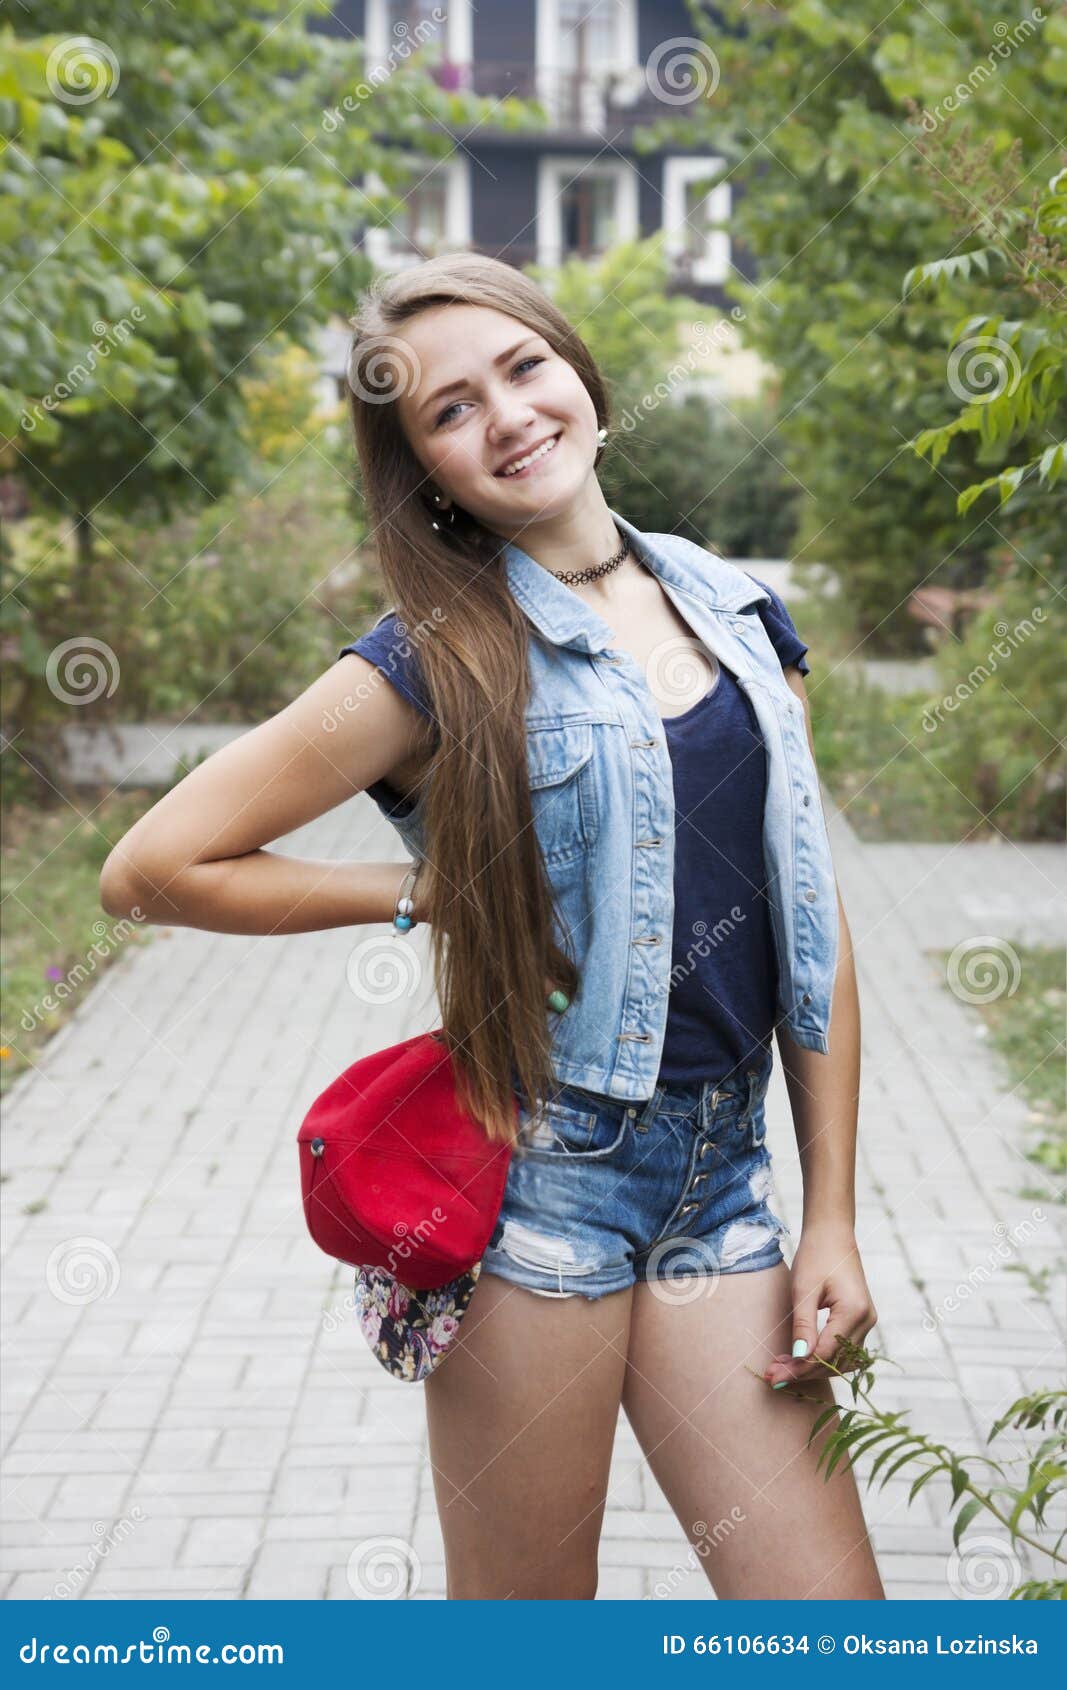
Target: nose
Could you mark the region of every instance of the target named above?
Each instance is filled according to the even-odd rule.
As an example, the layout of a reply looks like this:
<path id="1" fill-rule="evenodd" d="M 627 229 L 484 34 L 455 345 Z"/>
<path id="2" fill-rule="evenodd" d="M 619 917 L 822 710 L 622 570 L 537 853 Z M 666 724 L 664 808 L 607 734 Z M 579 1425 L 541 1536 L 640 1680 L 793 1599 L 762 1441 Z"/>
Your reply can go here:
<path id="1" fill-rule="evenodd" d="M 491 442 L 506 441 L 528 429 L 535 419 L 536 414 L 532 407 L 517 394 L 505 390 L 491 406 L 487 431 Z"/>

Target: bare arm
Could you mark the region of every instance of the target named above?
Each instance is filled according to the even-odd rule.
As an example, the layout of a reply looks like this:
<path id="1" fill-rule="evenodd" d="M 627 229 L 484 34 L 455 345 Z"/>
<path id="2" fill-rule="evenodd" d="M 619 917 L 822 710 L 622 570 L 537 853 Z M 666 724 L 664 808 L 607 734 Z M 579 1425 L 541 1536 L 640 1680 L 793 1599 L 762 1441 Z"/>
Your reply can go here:
<path id="1" fill-rule="evenodd" d="M 101 902 L 109 914 L 227 933 L 279 934 L 390 920 L 407 863 L 309 861 L 265 850 L 266 846 L 390 775 L 417 751 L 419 727 L 417 712 L 366 659 L 349 652 L 282 711 L 215 753 L 168 793 L 125 834 L 109 855 L 100 877 Z"/>
<path id="2" fill-rule="evenodd" d="M 792 1335 L 795 1344 L 802 1344 L 801 1359 L 781 1353 L 765 1367 L 764 1376 L 775 1387 L 810 1378 L 823 1371 L 821 1362 L 833 1360 L 838 1335 L 861 1345 L 878 1319 L 859 1255 L 855 1233 L 855 1182 L 860 1070 L 860 1007 L 851 937 L 838 889 L 839 944 L 829 1031 L 830 1055 L 799 1046 L 782 1022 L 777 1029 L 778 1046 L 791 1106 L 802 1171 L 803 1205 L 801 1236 L 791 1265 Z M 788 684 L 804 704 L 808 741 L 815 755 L 804 679 L 795 664 L 784 669 Z M 829 1310 L 821 1332 L 817 1323 L 820 1308 Z"/>

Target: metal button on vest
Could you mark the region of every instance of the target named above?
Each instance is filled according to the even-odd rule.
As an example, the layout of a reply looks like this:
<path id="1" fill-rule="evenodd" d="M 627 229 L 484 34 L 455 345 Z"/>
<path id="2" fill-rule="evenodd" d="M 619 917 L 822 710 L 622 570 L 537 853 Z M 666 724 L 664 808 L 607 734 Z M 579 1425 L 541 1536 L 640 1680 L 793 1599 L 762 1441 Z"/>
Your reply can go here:
<path id="1" fill-rule="evenodd" d="M 807 902 L 815 902 L 818 895 L 814 889 L 808 888 L 804 895 Z"/>

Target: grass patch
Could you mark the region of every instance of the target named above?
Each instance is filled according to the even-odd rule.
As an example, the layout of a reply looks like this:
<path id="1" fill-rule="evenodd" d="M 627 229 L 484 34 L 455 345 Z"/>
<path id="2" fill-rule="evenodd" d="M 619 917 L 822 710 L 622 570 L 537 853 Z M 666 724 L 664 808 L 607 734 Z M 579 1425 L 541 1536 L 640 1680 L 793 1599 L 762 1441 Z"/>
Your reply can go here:
<path id="1" fill-rule="evenodd" d="M 99 874 L 112 847 L 161 794 L 161 789 L 111 792 L 80 791 L 53 807 L 18 802 L 4 807 L 0 879 L 4 913 L 2 985 L 3 1023 L 0 1033 L 0 1091 L 7 1092 L 16 1076 L 35 1062 L 48 1039 L 69 1020 L 102 972 L 119 960 L 128 945 L 148 942 L 147 930 L 106 914 L 99 901 Z"/>
<path id="2" fill-rule="evenodd" d="M 1021 946 L 1012 945 L 1020 963 L 1018 989 L 974 1006 L 1006 1071 L 1009 1083 L 1029 1105 L 1028 1140 L 1024 1147 L 1027 1158 L 1060 1181 L 1067 1175 L 1067 1109 L 1064 1098 L 1065 1061 L 1064 1022 L 1067 1010 L 1066 953 L 1059 947 Z M 940 958 L 947 975 L 949 952 Z M 1048 1199 L 1047 1190 L 1034 1193 Z"/>

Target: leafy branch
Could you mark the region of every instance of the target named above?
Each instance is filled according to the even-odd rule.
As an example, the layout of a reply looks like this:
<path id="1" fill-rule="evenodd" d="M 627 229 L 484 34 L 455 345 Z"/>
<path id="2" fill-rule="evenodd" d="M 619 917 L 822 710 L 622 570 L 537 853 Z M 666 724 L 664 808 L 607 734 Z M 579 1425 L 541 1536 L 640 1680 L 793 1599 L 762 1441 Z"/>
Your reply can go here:
<path id="1" fill-rule="evenodd" d="M 900 1411 L 881 1411 L 870 1397 L 876 1360 L 886 1360 L 839 1336 L 833 1360 L 819 1362 L 849 1386 L 853 1406 L 831 1405 L 789 1385 L 793 1395 L 821 1406 L 808 1435 L 809 1446 L 823 1428 L 828 1428 L 817 1462 L 827 1480 L 844 1460 L 853 1465 L 858 1457 L 879 1450 L 865 1479 L 869 1488 L 881 1473 L 879 1489 L 910 1462 L 923 1467 L 909 1489 L 909 1506 L 928 1482 L 940 1473 L 950 1479 L 953 1545 L 958 1548 L 963 1534 L 979 1514 L 988 1514 L 1007 1530 L 1013 1543 L 1021 1543 L 1049 1558 L 1056 1568 L 1067 1567 L 1067 1557 L 1062 1551 L 1067 1529 L 1061 1532 L 1051 1548 L 1032 1532 L 1047 1526 L 1046 1512 L 1051 1499 L 1062 1492 L 1067 1475 L 1067 1390 L 1047 1389 L 1016 1399 L 993 1425 L 987 1439 L 991 1443 L 1008 1429 L 1047 1432 L 1034 1452 L 1001 1460 L 973 1452 L 959 1453 L 911 1428 Z M 1067 1578 L 1025 1582 L 1010 1593 L 1016 1599 L 1067 1597 Z M 1025 1474 L 1012 1473 L 1025 1461 Z"/>

